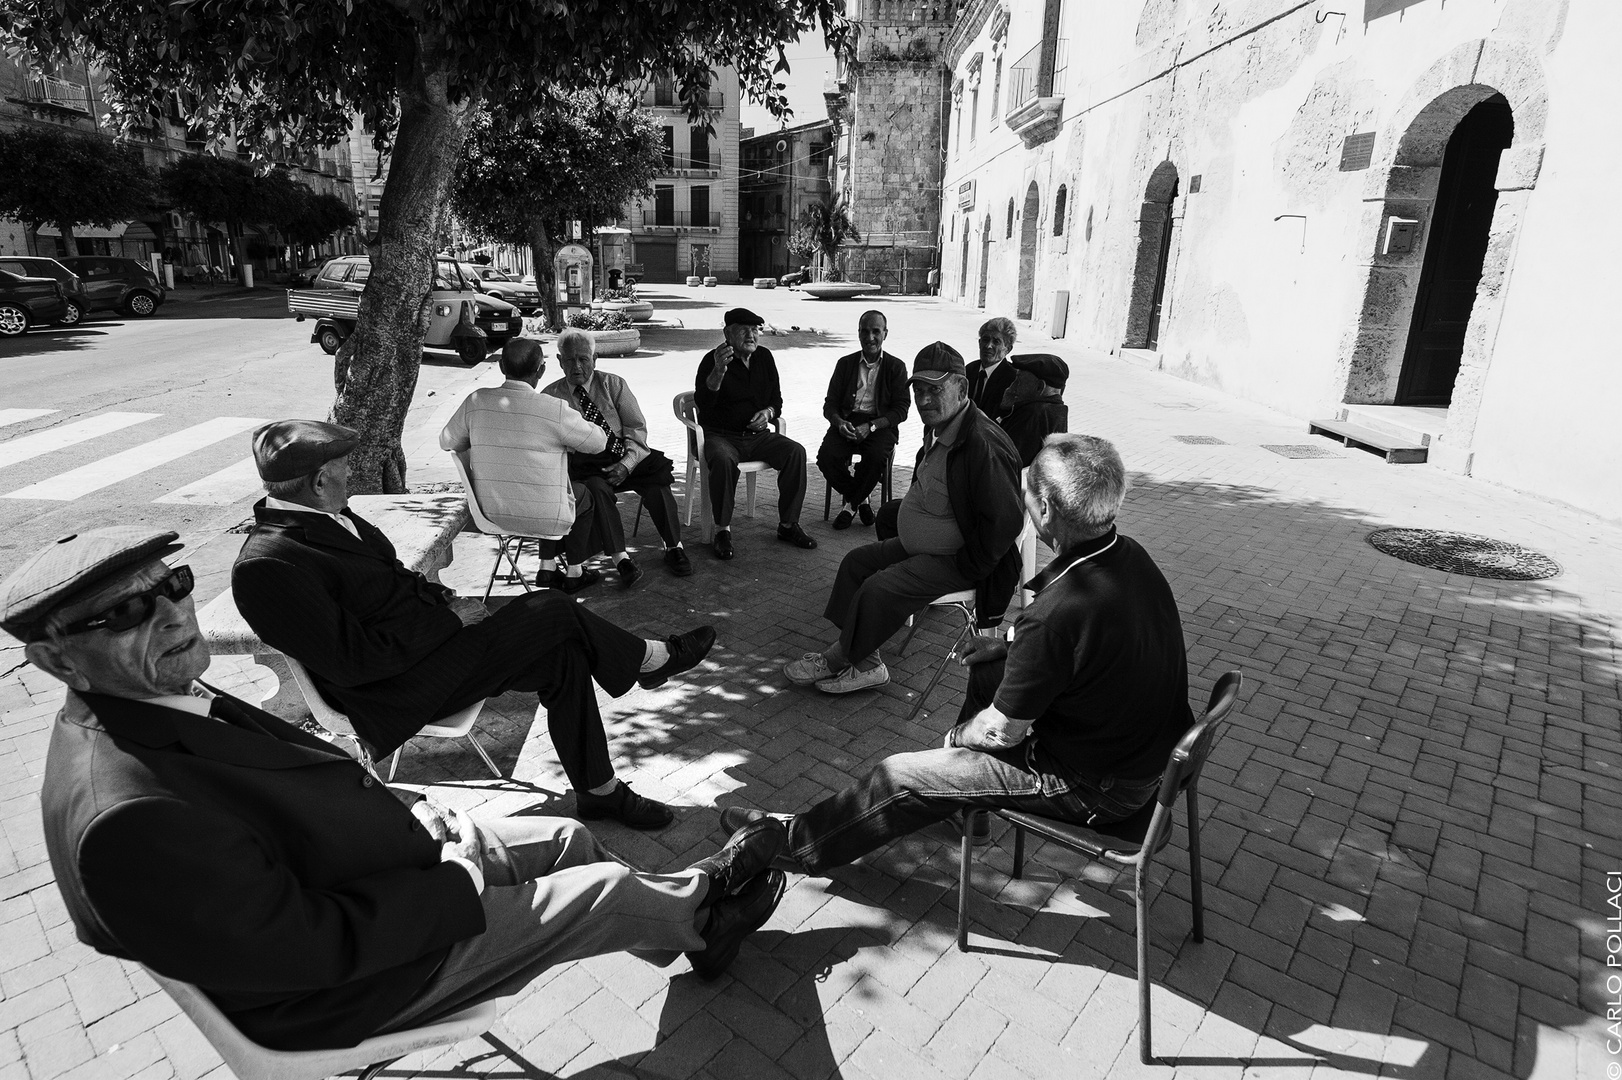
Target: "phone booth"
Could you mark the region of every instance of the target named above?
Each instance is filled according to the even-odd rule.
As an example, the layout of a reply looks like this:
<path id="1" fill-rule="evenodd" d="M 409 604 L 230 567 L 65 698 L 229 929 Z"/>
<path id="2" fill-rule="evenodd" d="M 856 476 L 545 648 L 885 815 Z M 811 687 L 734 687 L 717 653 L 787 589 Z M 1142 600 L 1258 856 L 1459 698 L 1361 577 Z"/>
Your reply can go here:
<path id="1" fill-rule="evenodd" d="M 589 250 L 582 245 L 570 243 L 563 246 L 558 250 L 554 261 L 559 303 L 569 307 L 588 307 L 593 299 L 593 258 Z"/>

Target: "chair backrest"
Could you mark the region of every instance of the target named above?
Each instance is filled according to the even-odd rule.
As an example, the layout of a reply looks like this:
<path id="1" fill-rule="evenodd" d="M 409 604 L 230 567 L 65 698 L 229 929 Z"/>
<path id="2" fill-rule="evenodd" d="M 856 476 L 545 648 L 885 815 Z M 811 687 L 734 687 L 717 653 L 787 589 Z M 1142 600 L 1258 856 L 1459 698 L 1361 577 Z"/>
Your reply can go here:
<path id="1" fill-rule="evenodd" d="M 675 415 L 687 429 L 687 440 L 689 460 L 700 461 L 699 454 L 700 430 L 696 417 L 695 392 L 687 391 L 675 395 L 672 402 Z"/>
<path id="2" fill-rule="evenodd" d="M 1172 804 L 1176 797 L 1197 782 L 1217 733 L 1217 724 L 1231 712 L 1242 684 L 1242 673 L 1234 669 L 1221 676 L 1213 688 L 1205 712 L 1181 738 L 1172 753 L 1163 774 L 1155 801 L 1161 806 L 1155 813 L 1148 834 L 1142 839 L 1143 850 L 1158 850 L 1168 839 L 1173 819 Z"/>
<path id="3" fill-rule="evenodd" d="M 283 658 L 316 722 L 328 730 L 340 735 L 353 737 L 357 734 L 346 715 L 333 707 L 321 693 L 308 669 L 292 656 L 283 654 Z"/>
<path id="4" fill-rule="evenodd" d="M 467 451 L 454 451 L 448 451 L 453 459 L 459 480 L 464 490 L 471 519 L 480 532 L 493 535 L 504 535 L 506 531 L 497 526 L 489 520 L 480 507 L 469 472 L 465 455 Z"/>

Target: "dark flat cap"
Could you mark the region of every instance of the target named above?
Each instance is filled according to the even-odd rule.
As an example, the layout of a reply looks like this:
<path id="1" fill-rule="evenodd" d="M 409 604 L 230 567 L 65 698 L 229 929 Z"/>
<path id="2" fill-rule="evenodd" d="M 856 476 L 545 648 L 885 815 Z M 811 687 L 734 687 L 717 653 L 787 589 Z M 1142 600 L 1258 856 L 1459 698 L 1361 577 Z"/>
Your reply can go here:
<path id="1" fill-rule="evenodd" d="M 53 610 L 89 593 L 123 571 L 180 549 L 177 532 L 138 527 L 109 527 L 64 536 L 28 558 L 0 585 L 0 628 L 25 641 Z"/>
<path id="2" fill-rule="evenodd" d="M 764 325 L 765 321 L 762 317 L 745 308 L 740 307 L 727 310 L 724 315 L 724 325 L 746 325 L 759 326 Z"/>
<path id="3" fill-rule="evenodd" d="M 951 375 L 964 376 L 967 369 L 962 356 L 950 346 L 938 341 L 927 346 L 917 354 L 909 382 L 922 381 L 937 385 Z"/>
<path id="4" fill-rule="evenodd" d="M 261 479 L 267 481 L 283 481 L 296 479 L 314 472 L 328 461 L 348 454 L 358 442 L 358 433 L 351 428 L 326 422 L 309 420 L 283 420 L 264 425 L 254 432 L 252 441 L 255 463 Z"/>

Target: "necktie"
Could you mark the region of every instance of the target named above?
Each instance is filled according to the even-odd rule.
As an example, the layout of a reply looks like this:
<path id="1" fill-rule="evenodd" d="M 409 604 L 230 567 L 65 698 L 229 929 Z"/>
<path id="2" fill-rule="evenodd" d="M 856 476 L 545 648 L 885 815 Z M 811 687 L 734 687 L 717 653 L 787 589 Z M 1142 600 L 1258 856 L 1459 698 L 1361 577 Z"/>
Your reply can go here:
<path id="1" fill-rule="evenodd" d="M 576 386 L 575 395 L 585 419 L 601 428 L 607 436 L 606 452 L 616 457 L 624 456 L 625 443 L 622 437 L 614 432 L 583 386 Z"/>
<path id="2" fill-rule="evenodd" d="M 977 375 L 975 385 L 971 395 L 971 399 L 975 405 L 984 411 L 984 405 L 982 399 L 988 380 L 986 372 L 982 369 Z"/>

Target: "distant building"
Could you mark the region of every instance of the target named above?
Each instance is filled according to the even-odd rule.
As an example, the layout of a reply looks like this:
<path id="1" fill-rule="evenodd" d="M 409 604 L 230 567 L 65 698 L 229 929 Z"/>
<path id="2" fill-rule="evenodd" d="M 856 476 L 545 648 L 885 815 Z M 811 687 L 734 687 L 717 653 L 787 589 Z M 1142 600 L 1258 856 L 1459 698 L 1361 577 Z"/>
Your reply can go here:
<path id="1" fill-rule="evenodd" d="M 1618 218 L 1605 193 L 1622 165 L 1609 83 L 1622 30 L 1622 4 L 1563 0 L 1365 0 L 1332 12 L 1319 5 L 1099 0 L 969 0 L 946 41 L 951 116 L 942 196 L 943 295 L 956 303 L 1021 320 L 1021 348 L 1060 336 L 1284 411 L 1308 420 L 1348 420 L 1374 435 L 1421 445 L 1433 465 L 1503 483 L 1613 517 L 1622 517 L 1622 441 L 1614 417 L 1622 386 L 1613 329 L 1602 315 L 1622 287 L 1615 257 Z"/>
<path id="2" fill-rule="evenodd" d="M 788 243 L 806 206 L 831 199 L 830 178 L 834 126 L 831 120 L 823 120 L 744 139 L 741 143 L 739 272 L 742 279 L 770 276 L 779 277 L 807 261 L 789 253 Z"/>
<path id="3" fill-rule="evenodd" d="M 730 283 L 738 279 L 738 175 L 740 88 L 735 69 L 724 68 L 713 74 L 708 105 L 714 111 L 713 132 L 691 124 L 673 80 L 668 74 L 656 76 L 642 93 L 641 103 L 662 130 L 664 161 L 651 197 L 628 209 L 624 225 L 630 229 L 631 262 L 642 267 L 642 280 L 662 283 L 681 282 L 688 276 L 713 276 Z"/>

